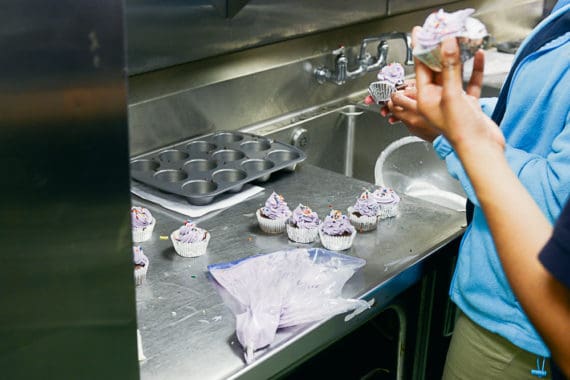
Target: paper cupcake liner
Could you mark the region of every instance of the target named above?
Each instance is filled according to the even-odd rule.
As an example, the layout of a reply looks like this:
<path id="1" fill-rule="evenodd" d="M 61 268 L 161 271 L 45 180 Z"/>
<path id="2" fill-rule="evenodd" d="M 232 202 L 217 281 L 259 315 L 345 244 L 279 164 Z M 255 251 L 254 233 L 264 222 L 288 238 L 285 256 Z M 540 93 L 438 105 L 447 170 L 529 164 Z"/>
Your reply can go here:
<path id="1" fill-rule="evenodd" d="M 261 230 L 267 233 L 272 234 L 277 234 L 285 232 L 287 223 L 288 217 L 285 217 L 277 219 L 272 219 L 266 218 L 261 216 L 261 211 L 258 209 L 256 212 L 256 216 Z"/>
<path id="2" fill-rule="evenodd" d="M 156 224 L 156 219 L 152 219 L 152 223 L 145 227 L 133 227 L 132 230 L 132 236 L 133 242 L 142 242 L 146 241 L 150 239 L 152 235 L 152 233 Z"/>
<path id="3" fill-rule="evenodd" d="M 334 236 L 325 234 L 320 228 L 319 230 L 319 235 L 322 245 L 326 248 L 330 250 L 337 251 L 349 249 L 352 245 L 357 232 L 355 231 L 349 236 Z"/>
<path id="4" fill-rule="evenodd" d="M 442 68 L 442 58 L 440 50 L 440 43 L 434 47 L 430 49 L 422 49 L 418 47 L 413 49 L 413 55 L 426 65 L 432 70 L 437 72 L 441 72 Z"/>
<path id="5" fill-rule="evenodd" d="M 458 40 L 460 49 L 460 53 L 461 61 L 464 62 L 472 58 L 479 49 L 482 48 L 484 40 L 482 38 L 478 39 L 472 39 L 465 37 L 459 37 Z"/>
<path id="6" fill-rule="evenodd" d="M 390 100 L 391 94 L 396 91 L 396 87 L 392 83 L 385 81 L 377 81 L 370 83 L 368 89 L 369 93 L 377 104 L 384 103 Z"/>
<path id="7" fill-rule="evenodd" d="M 376 229 L 378 219 L 377 215 L 373 216 L 364 216 L 366 215 L 357 216 L 354 214 L 354 210 L 352 208 L 348 208 L 348 213 L 351 224 L 355 227 L 357 231 L 361 232 L 365 232 L 370 231 Z"/>
<path id="8" fill-rule="evenodd" d="M 302 243 L 309 243 L 313 242 L 317 239 L 318 233 L 318 227 L 310 229 L 305 228 L 301 228 L 293 226 L 287 223 L 286 226 L 287 234 L 289 239 L 295 242 Z"/>
<path id="9" fill-rule="evenodd" d="M 397 216 L 399 213 L 399 205 L 397 204 L 381 204 L 380 207 L 378 215 L 378 220 L 380 220 Z"/>
<path id="10" fill-rule="evenodd" d="M 147 263 L 147 265 L 143 267 L 135 268 L 134 272 L 135 284 L 137 286 L 141 285 L 144 281 L 145 280 L 149 265 Z"/>
<path id="11" fill-rule="evenodd" d="M 202 255 L 206 253 L 207 247 L 211 237 L 210 233 L 206 231 L 206 238 L 199 242 L 191 243 L 181 242 L 177 240 L 178 236 L 178 230 L 175 230 L 170 236 L 177 254 L 184 257 L 197 257 Z"/>
<path id="12" fill-rule="evenodd" d="M 440 50 L 441 44 L 439 44 L 430 49 L 414 48 L 413 55 L 425 64 L 432 70 L 437 72 L 441 72 L 443 68 L 441 52 Z M 462 63 L 472 58 L 478 50 L 482 47 L 484 40 L 480 38 L 472 39 L 465 37 L 459 37 L 457 38 L 460 50 L 460 57 Z"/>

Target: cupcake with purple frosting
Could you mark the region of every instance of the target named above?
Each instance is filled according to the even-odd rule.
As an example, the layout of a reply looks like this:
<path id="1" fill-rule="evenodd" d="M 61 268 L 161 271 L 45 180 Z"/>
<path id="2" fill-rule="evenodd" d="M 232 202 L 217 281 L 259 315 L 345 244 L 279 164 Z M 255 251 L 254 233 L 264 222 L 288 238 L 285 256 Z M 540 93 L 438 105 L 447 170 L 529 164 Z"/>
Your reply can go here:
<path id="1" fill-rule="evenodd" d="M 276 234 L 284 232 L 286 228 L 287 221 L 292 214 L 290 209 L 285 201 L 283 196 L 273 192 L 266 201 L 264 207 L 262 207 L 256 211 L 256 216 L 260 227 L 265 233 Z"/>
<path id="2" fill-rule="evenodd" d="M 379 220 L 394 217 L 399 214 L 399 208 L 400 198 L 393 189 L 387 187 L 381 186 L 372 193 L 372 198 L 377 202 L 379 206 L 378 215 Z"/>
<path id="3" fill-rule="evenodd" d="M 372 193 L 366 190 L 359 196 L 354 206 L 348 208 L 348 213 L 350 221 L 360 233 L 373 230 L 377 227 L 377 222 L 380 206 L 378 202 L 373 198 Z"/>
<path id="4" fill-rule="evenodd" d="M 171 237 L 175 250 L 180 256 L 187 257 L 197 257 L 206 253 L 207 247 L 211 237 L 210 232 L 198 227 L 193 223 L 189 221 L 186 221 L 183 226 L 171 233 Z"/>
<path id="5" fill-rule="evenodd" d="M 300 243 L 310 243 L 316 241 L 318 234 L 318 228 L 321 222 L 316 212 L 313 211 L 308 207 L 300 203 L 294 210 L 286 225 L 287 233 L 290 240 Z"/>
<path id="6" fill-rule="evenodd" d="M 133 242 L 142 242 L 150 239 L 152 235 L 153 230 L 156 224 L 156 221 L 149 210 L 143 207 L 131 207 L 131 214 L 132 236 Z"/>
<path id="7" fill-rule="evenodd" d="M 142 247 L 138 246 L 134 246 L 132 250 L 133 250 L 134 272 L 135 282 L 136 286 L 141 285 L 144 281 L 146 279 L 146 275 L 149 267 L 149 261 L 148 257 L 144 253 Z"/>
<path id="8" fill-rule="evenodd" d="M 377 75 L 378 80 L 387 82 L 391 84 L 397 88 L 404 86 L 404 80 L 405 72 L 404 67 L 399 63 L 395 62 L 387 65 L 382 68 Z"/>
<path id="9" fill-rule="evenodd" d="M 480 21 L 469 16 L 474 13 L 474 9 L 468 8 L 457 12 L 447 13 L 442 9 L 429 15 L 426 19 L 421 29 L 417 34 L 415 44 L 413 51 L 414 56 L 424 63 L 434 71 L 439 72 L 443 69 L 440 47 L 442 41 L 447 38 L 452 37 L 456 37 L 460 46 L 462 63 L 473 56 L 478 49 L 482 47 L 484 40 L 488 35 L 486 28 Z"/>
<path id="10" fill-rule="evenodd" d="M 325 218 L 319 230 L 319 234 L 322 245 L 326 248 L 332 250 L 336 250 L 336 251 L 348 249 L 351 247 L 357 232 L 354 226 L 350 223 L 349 218 L 338 210 L 332 210 Z"/>
<path id="11" fill-rule="evenodd" d="M 377 75 L 378 81 L 371 83 L 368 90 L 375 102 L 379 104 L 384 103 L 390 100 L 390 96 L 393 92 L 406 88 L 404 81 L 405 73 L 404 67 L 400 63 L 394 62 L 383 67 Z"/>

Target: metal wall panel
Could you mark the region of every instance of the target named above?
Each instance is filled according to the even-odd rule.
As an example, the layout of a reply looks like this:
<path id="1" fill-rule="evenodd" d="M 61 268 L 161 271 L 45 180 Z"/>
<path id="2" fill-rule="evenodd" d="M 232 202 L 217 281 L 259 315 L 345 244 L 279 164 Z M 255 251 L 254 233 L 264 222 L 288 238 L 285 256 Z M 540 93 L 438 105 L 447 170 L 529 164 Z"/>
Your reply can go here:
<path id="1" fill-rule="evenodd" d="M 0 377 L 7 379 L 138 379 L 138 364 L 136 346 L 136 318 L 129 213 L 130 203 L 129 187 L 123 6 L 120 1 L 108 0 L 15 0 L 3 2 L 0 17 L 0 157 L 3 166 L 0 181 Z"/>
<path id="2" fill-rule="evenodd" d="M 287 0 L 283 1 L 267 0 L 252 0 L 232 18 L 225 18 L 210 0 L 126 0 L 129 72 L 131 75 L 262 45 L 328 29 L 335 28 L 384 16 L 386 14 L 387 0 L 362 0 L 357 3 L 345 0 Z"/>
<path id="3" fill-rule="evenodd" d="M 354 68 L 362 39 L 385 32 L 410 30 L 420 17 L 425 17 L 421 14 L 408 14 L 385 19 L 378 19 L 278 43 L 190 63 L 129 78 L 129 121 L 131 154 L 137 154 L 187 138 L 221 129 L 238 129 L 283 115 L 344 98 L 367 88 L 369 82 L 373 81 L 377 73 L 373 72 L 340 86 L 332 83 L 318 84 L 312 71 L 321 64 L 333 68 L 334 58 L 331 51 L 341 45 L 346 45 L 350 69 Z M 391 42 L 388 60 L 403 62 L 405 57 L 404 43 L 400 40 Z M 370 50 L 374 55 L 377 44 L 370 44 Z"/>
<path id="4" fill-rule="evenodd" d="M 393 15 L 431 7 L 441 5 L 452 3 L 455 1 L 453 0 L 389 0 L 388 7 L 388 14 Z"/>

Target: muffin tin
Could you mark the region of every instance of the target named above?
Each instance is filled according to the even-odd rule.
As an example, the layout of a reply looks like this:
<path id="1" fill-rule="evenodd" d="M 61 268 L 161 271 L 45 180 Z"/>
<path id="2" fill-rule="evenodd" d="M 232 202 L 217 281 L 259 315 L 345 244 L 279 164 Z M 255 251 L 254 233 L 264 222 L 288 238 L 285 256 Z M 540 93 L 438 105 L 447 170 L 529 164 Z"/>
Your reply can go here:
<path id="1" fill-rule="evenodd" d="M 165 192 L 177 194 L 186 197 L 189 202 L 196 205 L 210 204 L 218 195 L 228 192 L 239 192 L 245 184 L 253 181 L 264 182 L 270 178 L 271 173 L 282 170 L 294 171 L 297 164 L 306 159 L 306 154 L 301 150 L 291 145 L 253 134 L 233 131 L 222 131 L 184 141 L 171 146 L 135 157 L 130 161 L 131 178 Z"/>

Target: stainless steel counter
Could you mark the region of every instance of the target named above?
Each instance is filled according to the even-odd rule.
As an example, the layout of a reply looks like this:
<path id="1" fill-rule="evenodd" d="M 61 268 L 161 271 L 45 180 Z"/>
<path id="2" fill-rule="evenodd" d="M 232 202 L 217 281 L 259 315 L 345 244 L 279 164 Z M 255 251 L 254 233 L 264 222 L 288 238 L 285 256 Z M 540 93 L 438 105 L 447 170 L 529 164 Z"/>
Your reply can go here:
<path id="1" fill-rule="evenodd" d="M 358 234 L 351 249 L 343 252 L 367 260 L 367 264 L 349 280 L 343 291 L 343 296 L 353 298 L 359 297 L 375 301 L 370 309 L 345 322 L 345 314 L 308 326 L 279 332 L 275 343 L 269 348 L 257 353 L 255 363 L 245 366 L 242 349 L 235 336 L 235 321 L 232 313 L 224 304 L 207 273 L 207 265 L 287 248 L 302 246 L 288 241 L 286 234 L 275 236 L 266 235 L 258 228 L 254 213 L 273 190 L 283 195 L 292 209 L 299 203 L 308 205 L 324 218 L 331 206 L 346 212 L 347 207 L 352 205 L 364 187 L 373 186 L 368 183 L 305 164 L 299 166 L 294 173 L 277 173 L 265 185 L 266 191 L 240 204 L 220 212 L 195 220 L 202 227 L 210 231 L 212 237 L 206 255 L 198 258 L 183 258 L 176 254 L 169 240 L 162 240 L 159 236 L 167 236 L 187 218 L 134 197 L 133 204 L 147 206 L 158 220 L 152 239 L 140 244 L 151 261 L 146 282 L 137 288 L 138 325 L 141 332 L 143 349 L 147 359 L 141 363 L 141 379 L 266 379 L 274 376 L 350 332 L 384 309 L 394 298 L 419 280 L 430 257 L 433 253 L 463 232 L 466 214 L 402 195 L 399 217 L 381 222 L 375 231 Z M 317 243 L 308 246 L 321 246 Z"/>

